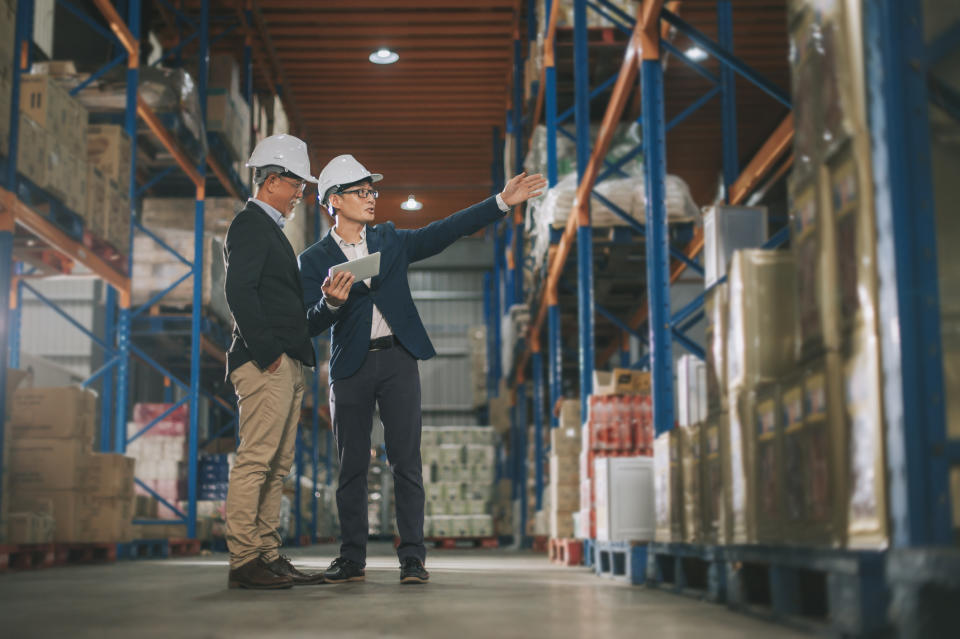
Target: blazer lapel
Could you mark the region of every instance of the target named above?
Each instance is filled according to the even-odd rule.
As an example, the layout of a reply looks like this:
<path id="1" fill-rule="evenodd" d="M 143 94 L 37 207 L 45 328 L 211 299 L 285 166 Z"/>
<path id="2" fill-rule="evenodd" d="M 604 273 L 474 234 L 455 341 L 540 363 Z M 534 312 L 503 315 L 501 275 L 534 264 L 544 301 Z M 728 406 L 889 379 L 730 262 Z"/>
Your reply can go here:
<path id="1" fill-rule="evenodd" d="M 327 233 L 320 243 L 322 248 L 335 260 L 333 264 L 337 264 L 348 261 L 345 255 L 331 235 L 329 229 Z"/>
<path id="2" fill-rule="evenodd" d="M 371 255 L 381 250 L 381 239 L 379 231 L 376 226 L 367 226 L 366 233 L 366 237 L 368 254 Z M 371 279 L 371 284 L 370 288 L 374 290 L 379 288 L 380 280 L 380 276 L 379 273 Z M 381 267 L 383 263 L 383 257 L 381 254 Z"/>

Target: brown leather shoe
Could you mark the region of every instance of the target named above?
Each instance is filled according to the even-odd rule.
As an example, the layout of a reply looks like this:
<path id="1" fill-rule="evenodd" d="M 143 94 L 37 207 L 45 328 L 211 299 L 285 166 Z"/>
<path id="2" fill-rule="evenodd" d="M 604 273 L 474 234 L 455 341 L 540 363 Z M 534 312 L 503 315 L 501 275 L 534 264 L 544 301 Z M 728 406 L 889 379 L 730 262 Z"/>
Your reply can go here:
<path id="1" fill-rule="evenodd" d="M 295 586 L 304 585 L 315 585 L 324 583 L 324 577 L 322 573 L 306 573 L 301 571 L 294 567 L 287 556 L 281 554 L 278 558 L 266 565 L 277 575 L 289 577 Z"/>
<path id="2" fill-rule="evenodd" d="M 260 557 L 243 565 L 238 568 L 230 570 L 228 578 L 228 587 L 232 589 L 238 588 L 249 589 L 285 589 L 293 587 L 293 580 L 287 576 L 277 575 Z"/>

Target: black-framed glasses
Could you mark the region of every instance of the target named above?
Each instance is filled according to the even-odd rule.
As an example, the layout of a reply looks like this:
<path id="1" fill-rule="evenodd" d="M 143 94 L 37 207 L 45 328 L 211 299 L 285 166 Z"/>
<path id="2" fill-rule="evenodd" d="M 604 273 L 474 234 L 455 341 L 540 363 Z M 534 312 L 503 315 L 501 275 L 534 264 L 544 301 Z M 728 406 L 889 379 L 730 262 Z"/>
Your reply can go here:
<path id="1" fill-rule="evenodd" d="M 296 188 L 299 193 L 301 193 L 305 190 L 306 186 L 306 181 L 301 179 L 289 177 L 284 175 L 277 174 L 278 179 L 283 180 L 291 184 Z"/>
<path id="2" fill-rule="evenodd" d="M 355 194 L 361 199 L 366 199 L 367 197 L 371 197 L 375 200 L 379 197 L 378 191 L 371 189 L 363 188 L 359 189 L 344 191 L 340 191 L 339 194 Z"/>

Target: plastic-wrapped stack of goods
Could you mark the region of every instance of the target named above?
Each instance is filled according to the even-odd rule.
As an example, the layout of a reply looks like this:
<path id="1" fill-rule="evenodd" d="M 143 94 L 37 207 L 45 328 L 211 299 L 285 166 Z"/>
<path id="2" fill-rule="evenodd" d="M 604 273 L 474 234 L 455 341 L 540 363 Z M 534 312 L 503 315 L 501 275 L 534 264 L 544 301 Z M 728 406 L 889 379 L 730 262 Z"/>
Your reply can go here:
<path id="1" fill-rule="evenodd" d="M 134 459 L 123 455 L 90 452 L 97 423 L 97 398 L 94 393 L 77 387 L 20 389 L 13 393 L 10 414 L 6 427 L 8 461 L 4 504 L 8 525 L 6 543 L 76 542 L 83 543 L 129 541 L 133 537 L 134 475 Z"/>
<path id="2" fill-rule="evenodd" d="M 421 444 L 426 503 L 425 536 L 429 538 L 486 538 L 495 535 L 492 504 L 495 494 L 495 433 L 490 426 L 423 427 Z M 506 513 L 501 513 L 501 525 Z"/>
<path id="3" fill-rule="evenodd" d="M 229 484 L 230 472 L 235 462 L 236 456 L 233 452 L 228 454 L 210 454 L 201 456 L 198 463 L 197 480 L 197 499 L 203 501 L 226 501 Z"/>
<path id="4" fill-rule="evenodd" d="M 561 409 L 560 423 L 558 427 L 550 429 L 549 486 L 549 533 L 551 538 L 571 538 L 576 536 L 574 525 L 574 514 L 582 509 L 580 490 L 580 457 L 582 449 L 582 428 L 579 412 L 581 403 L 577 400 L 564 400 Z"/>
<path id="5" fill-rule="evenodd" d="M 207 106 L 207 131 L 215 134 L 220 144 L 224 146 L 229 158 L 234 162 L 246 159 L 250 149 L 251 112 L 249 106 L 241 94 L 240 67 L 231 54 L 210 55 Z"/>
<path id="6" fill-rule="evenodd" d="M 189 408 L 185 405 L 179 407 L 127 445 L 127 454 L 137 460 L 137 477 L 157 496 L 175 506 L 184 495 L 180 491 L 181 464 L 186 458 L 187 434 L 189 427 Z M 140 403 L 133 406 L 133 421 L 128 424 L 127 437 L 134 437 L 153 421 L 171 408 L 172 404 L 160 403 Z M 177 519 L 178 515 L 162 503 L 158 508 L 158 519 Z M 136 489 L 137 494 L 152 497 L 151 493 L 138 485 Z M 150 530 L 143 532 L 150 536 Z"/>
<path id="7" fill-rule="evenodd" d="M 395 530 L 395 511 L 393 479 L 387 460 L 378 457 L 371 460 L 368 476 L 368 527 L 370 536 L 379 536 L 392 535 Z"/>
<path id="8" fill-rule="evenodd" d="M 513 368 L 515 349 L 518 340 L 526 336 L 531 319 L 530 309 L 527 304 L 515 304 L 510 307 L 508 313 L 504 315 L 501 321 L 501 368 L 505 376 Z"/>
<path id="9" fill-rule="evenodd" d="M 132 281 L 132 295 L 134 304 L 143 304 L 181 278 L 189 268 L 169 251 L 146 235 L 138 234 L 134 241 L 134 263 Z M 205 233 L 203 250 L 202 293 L 203 309 L 223 322 L 230 323 L 231 318 L 224 291 L 225 275 L 222 238 L 212 233 Z M 152 231 L 169 246 L 188 259 L 194 255 L 194 231 L 174 229 L 158 229 Z M 193 299 L 193 280 L 188 278 L 163 297 L 162 304 L 181 310 L 190 309 Z"/>
<path id="10" fill-rule="evenodd" d="M 469 329 L 468 333 L 470 348 L 471 376 L 471 384 L 474 407 L 480 407 L 487 404 L 488 347 L 486 326 L 474 326 Z"/>

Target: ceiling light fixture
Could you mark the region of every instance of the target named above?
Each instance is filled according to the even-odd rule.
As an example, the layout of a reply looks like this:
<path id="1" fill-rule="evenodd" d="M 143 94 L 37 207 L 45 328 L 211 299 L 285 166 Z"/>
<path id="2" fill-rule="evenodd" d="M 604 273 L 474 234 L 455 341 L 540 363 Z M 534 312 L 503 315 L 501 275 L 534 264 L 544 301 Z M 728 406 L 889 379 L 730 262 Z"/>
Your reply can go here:
<path id="1" fill-rule="evenodd" d="M 408 211 L 416 211 L 422 209 L 423 205 L 422 203 L 416 200 L 413 194 L 410 194 L 407 200 L 402 203 L 401 206 L 402 209 Z"/>
<path id="2" fill-rule="evenodd" d="M 399 58 L 398 54 L 386 48 L 380 48 L 380 49 L 370 54 L 369 58 L 370 62 L 383 65 L 390 64 L 397 62 Z"/>
<path id="3" fill-rule="evenodd" d="M 703 49 L 698 46 L 693 46 L 685 51 L 686 57 L 695 62 L 700 62 L 704 60 L 708 57 L 708 53 Z"/>

